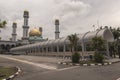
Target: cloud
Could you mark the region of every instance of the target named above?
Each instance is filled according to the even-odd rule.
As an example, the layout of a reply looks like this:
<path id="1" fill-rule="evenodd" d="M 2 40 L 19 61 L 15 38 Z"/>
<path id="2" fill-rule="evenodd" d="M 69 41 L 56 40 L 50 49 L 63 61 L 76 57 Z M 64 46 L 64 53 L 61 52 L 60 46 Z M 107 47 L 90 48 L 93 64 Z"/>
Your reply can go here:
<path id="1" fill-rule="evenodd" d="M 80 0 L 55 0 L 55 4 L 57 5 L 55 5 L 57 9 L 56 8 L 56 13 L 54 17 L 55 20 L 56 18 L 60 19 L 60 24 L 61 24 L 60 26 L 61 36 L 66 36 L 73 33 L 77 33 L 78 31 L 76 30 L 85 29 L 81 27 L 83 27 L 82 24 L 80 24 L 86 16 L 90 13 L 91 9 L 91 5 Z"/>
<path id="2" fill-rule="evenodd" d="M 4 15 L 5 9 L 3 9 L 0 5 L 0 19 L 5 20 L 3 19 L 7 19 L 8 18 Z"/>
<path id="3" fill-rule="evenodd" d="M 60 16 L 58 17 L 64 19 L 62 20 L 67 20 L 71 18 L 78 17 L 86 15 L 89 11 L 90 7 L 90 5 L 80 1 L 81 0 L 71 0 L 61 1 L 59 4 L 59 0 L 56 1 L 58 6 L 58 12 L 60 12 L 56 15 Z"/>
<path id="4" fill-rule="evenodd" d="M 23 12 L 24 10 L 28 10 L 30 13 L 29 24 L 30 28 L 29 30 L 34 28 L 34 27 L 38 28 L 39 27 L 43 27 L 43 37 L 51 39 L 55 38 L 54 37 L 55 27 L 54 23 L 55 19 L 60 19 L 60 35 L 61 37 L 66 36 L 73 33 L 81 33 L 86 32 L 90 30 L 94 30 L 92 27 L 92 25 L 97 23 L 97 20 L 99 20 L 100 24 L 104 26 L 105 25 L 110 25 L 112 26 L 119 25 L 120 19 L 119 20 L 120 13 L 119 8 L 120 0 L 105 0 L 103 3 L 103 0 L 0 0 L 0 18 L 4 20 L 4 19 L 8 21 L 7 28 L 2 30 L 1 31 L 0 36 L 4 37 L 2 38 L 4 39 L 8 39 L 11 37 L 12 29 L 12 24 L 14 21 L 18 23 L 17 32 L 18 36 L 16 37 L 19 39 L 22 37 L 23 33 L 23 28 L 22 30 L 23 22 Z"/>

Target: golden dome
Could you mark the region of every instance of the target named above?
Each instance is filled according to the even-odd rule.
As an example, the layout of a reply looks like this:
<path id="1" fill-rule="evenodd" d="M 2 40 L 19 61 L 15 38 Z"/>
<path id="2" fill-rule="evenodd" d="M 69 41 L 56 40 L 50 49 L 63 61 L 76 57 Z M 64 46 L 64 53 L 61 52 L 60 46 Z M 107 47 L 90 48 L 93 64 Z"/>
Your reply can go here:
<path id="1" fill-rule="evenodd" d="M 37 29 L 32 29 L 31 31 L 30 29 L 29 36 L 41 36 L 41 32 Z"/>

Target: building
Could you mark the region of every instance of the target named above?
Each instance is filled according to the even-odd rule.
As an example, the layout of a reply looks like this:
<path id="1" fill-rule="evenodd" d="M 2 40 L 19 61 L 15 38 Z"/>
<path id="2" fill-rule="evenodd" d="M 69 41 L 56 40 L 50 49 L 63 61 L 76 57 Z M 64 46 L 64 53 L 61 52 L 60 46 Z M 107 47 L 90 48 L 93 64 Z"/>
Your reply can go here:
<path id="1" fill-rule="evenodd" d="M 24 20 L 23 25 L 23 35 L 21 39 L 22 40 L 17 40 L 17 23 L 15 22 L 13 22 L 12 27 L 13 28 L 12 32 L 11 36 L 12 34 L 12 38 L 10 38 L 10 41 L 0 40 L 0 52 L 5 52 L 10 50 L 8 49 L 12 49 L 11 48 L 23 45 L 32 44 L 38 42 L 46 41 L 48 39 L 43 39 L 42 32 L 42 27 L 39 27 L 39 29 L 33 28 L 35 29 L 30 30 L 30 33 L 29 30 L 29 23 L 28 25 L 29 21 L 29 12 L 28 11 L 24 11 L 23 16 Z"/>
<path id="2" fill-rule="evenodd" d="M 40 27 L 39 29 L 35 29 L 37 28 L 30 30 L 29 35 L 29 39 L 28 40 L 30 44 L 33 43 L 42 42 L 47 40 L 48 39 L 43 39 L 42 32 L 42 28 Z"/>
<path id="3" fill-rule="evenodd" d="M 7 41 L 8 43 L 6 46 L 6 41 L 1 41 L 0 43 L 3 43 L 0 45 L 1 47 L 1 49 L 3 49 L 3 45 L 7 47 L 8 50 L 9 48 L 11 52 L 19 53 L 24 55 L 28 55 L 45 56 L 53 56 L 65 58 L 66 57 L 71 57 L 71 53 L 70 46 L 69 48 L 70 43 L 68 39 L 68 37 L 60 37 L 59 33 L 60 35 L 59 26 L 60 24 L 58 19 L 55 20 L 55 38 L 56 39 L 52 40 L 43 39 L 42 32 L 43 32 L 42 27 L 39 27 L 39 29 L 35 28 L 30 30 L 30 33 L 29 30 L 28 20 L 29 16 L 29 12 L 28 11 L 24 11 L 23 18 L 24 16 L 23 32 L 23 36 L 21 40 L 16 41 L 17 34 L 16 33 L 17 23 L 13 23 L 13 24 L 12 41 Z M 102 37 L 103 41 L 104 40 L 106 48 L 104 52 L 105 52 L 104 54 L 108 56 L 109 56 L 109 42 L 113 42 L 114 40 L 113 34 L 111 32 L 108 28 L 103 28 L 105 29 L 101 29 L 96 31 L 90 32 L 90 31 L 83 34 L 77 34 L 78 39 L 79 37 L 78 46 L 78 51 L 80 54 L 81 55 L 85 57 L 90 56 L 88 55 L 93 55 L 94 51 L 91 49 L 90 51 L 88 48 L 91 44 L 92 37 L 93 38 L 97 36 L 98 37 Z M 8 45 L 10 46 L 7 45 L 10 44 L 12 45 Z M 29 32 L 29 34 L 27 33 Z M 12 44 L 10 43 L 14 43 Z"/>
<path id="4" fill-rule="evenodd" d="M 16 52 L 16 53 L 18 52 L 25 55 L 29 55 L 44 56 L 55 56 L 64 58 L 65 57 L 71 57 L 71 52 L 69 48 L 70 41 L 69 43 L 68 37 L 64 37 L 62 38 L 58 38 L 54 40 L 50 40 L 42 42 L 40 42 L 33 44 L 29 44 L 27 45 L 14 48 L 11 49 L 12 52 Z M 91 43 L 92 38 L 96 37 L 95 36 L 99 37 L 103 37 L 101 38 L 105 41 L 106 51 L 107 55 L 106 53 L 105 55 L 109 56 L 109 47 L 108 43 L 111 42 L 115 41 L 114 40 L 113 34 L 111 32 L 108 28 L 103 28 L 105 29 L 101 29 L 93 32 L 87 32 L 83 34 L 77 34 L 77 37 L 79 37 L 78 46 L 79 48 L 78 52 L 85 57 L 93 54 L 93 51 L 87 51 L 87 45 Z"/>
<path id="5" fill-rule="evenodd" d="M 7 52 L 12 48 L 17 46 L 18 44 L 16 42 L 10 41 L 0 40 L 0 53 Z"/>

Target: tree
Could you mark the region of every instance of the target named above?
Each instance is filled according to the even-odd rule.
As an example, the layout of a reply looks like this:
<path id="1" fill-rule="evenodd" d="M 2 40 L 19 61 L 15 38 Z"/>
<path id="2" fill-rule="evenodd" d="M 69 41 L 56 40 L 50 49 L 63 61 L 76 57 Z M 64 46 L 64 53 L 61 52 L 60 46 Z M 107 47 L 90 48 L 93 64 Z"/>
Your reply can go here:
<path id="1" fill-rule="evenodd" d="M 77 34 L 73 34 L 68 36 L 68 40 L 70 41 L 70 46 L 72 51 L 72 55 L 75 51 L 76 53 L 75 48 L 77 48 L 77 44 L 79 39 L 77 36 Z"/>
<path id="2" fill-rule="evenodd" d="M 92 39 L 92 43 L 94 50 L 95 48 L 96 53 L 98 53 L 98 51 L 104 48 L 104 40 L 100 37 L 95 37 Z"/>
<path id="3" fill-rule="evenodd" d="M 0 21 L 0 28 L 5 28 L 5 27 L 7 23 L 6 21 Z"/>
<path id="4" fill-rule="evenodd" d="M 94 57 L 95 62 L 99 63 L 103 63 L 104 59 L 104 56 L 102 54 L 96 53 L 95 52 Z"/>
<path id="5" fill-rule="evenodd" d="M 111 58 L 114 54 L 114 59 L 116 56 L 115 57 L 116 53 L 115 55 L 117 47 L 116 45 L 118 45 L 114 42 L 110 43 L 109 47 L 110 53 Z"/>
<path id="6" fill-rule="evenodd" d="M 104 57 L 100 52 L 100 50 L 104 48 L 104 40 L 100 37 L 94 37 L 92 40 L 93 48 L 95 49 L 94 60 L 98 63 L 102 63 L 104 59 Z"/>
<path id="7" fill-rule="evenodd" d="M 8 23 L 6 21 L 2 21 L 0 20 L 0 28 L 5 28 L 6 24 Z M 2 50 L 0 49 L 0 53 Z M 0 37 L 0 40 L 1 40 L 1 37 Z M 1 31 L 0 32 L 1 32 Z M 1 48 L 1 47 L 0 47 Z"/>
<path id="8" fill-rule="evenodd" d="M 114 28 L 110 27 L 109 29 L 110 29 L 113 35 L 115 40 L 118 40 L 120 36 L 120 28 L 118 27 L 119 28 Z"/>
<path id="9" fill-rule="evenodd" d="M 114 28 L 110 27 L 110 29 L 113 34 L 115 41 L 113 42 L 115 45 L 112 44 L 111 46 L 114 46 L 114 50 L 116 50 L 111 54 L 114 54 L 114 58 L 115 56 L 115 52 L 118 53 L 120 59 L 120 54 L 119 49 L 120 41 L 119 37 L 120 39 L 120 28 L 118 27 L 119 28 Z M 110 50 L 113 51 L 113 49 Z"/>
<path id="10" fill-rule="evenodd" d="M 70 41 L 70 45 L 72 52 L 72 62 L 75 63 L 79 63 L 80 55 L 80 54 L 76 52 L 77 44 L 79 39 L 76 34 L 73 34 L 68 36 L 68 40 Z"/>

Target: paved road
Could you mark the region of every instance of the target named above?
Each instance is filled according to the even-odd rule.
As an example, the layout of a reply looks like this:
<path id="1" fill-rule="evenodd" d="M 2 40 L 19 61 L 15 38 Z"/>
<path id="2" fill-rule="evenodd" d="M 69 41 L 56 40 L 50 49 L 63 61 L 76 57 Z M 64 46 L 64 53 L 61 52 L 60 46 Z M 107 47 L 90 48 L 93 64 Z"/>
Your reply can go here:
<path id="1" fill-rule="evenodd" d="M 45 72 L 49 72 L 52 70 L 45 69 L 38 67 L 37 67 L 33 65 L 26 64 L 21 62 L 11 60 L 3 58 L 0 57 L 0 66 L 19 66 L 22 70 L 22 72 L 15 80 L 29 80 L 29 78 L 37 74 L 37 73 L 41 73 L 41 74 Z M 18 78 L 19 76 L 19 79 Z M 23 79 L 23 78 L 24 78 L 25 79 Z"/>
<path id="2" fill-rule="evenodd" d="M 0 57 L 0 63 L 1 67 L 3 65 L 14 66 L 18 66 L 22 69 L 22 73 L 13 80 L 115 80 L 120 77 L 120 63 L 116 63 L 108 66 L 93 66 L 85 67 L 79 66 L 81 67 L 75 67 L 70 69 L 60 70 L 52 70 L 41 68 L 37 66 L 32 65 L 17 61 L 15 61 L 3 58 Z"/>

